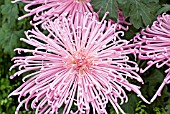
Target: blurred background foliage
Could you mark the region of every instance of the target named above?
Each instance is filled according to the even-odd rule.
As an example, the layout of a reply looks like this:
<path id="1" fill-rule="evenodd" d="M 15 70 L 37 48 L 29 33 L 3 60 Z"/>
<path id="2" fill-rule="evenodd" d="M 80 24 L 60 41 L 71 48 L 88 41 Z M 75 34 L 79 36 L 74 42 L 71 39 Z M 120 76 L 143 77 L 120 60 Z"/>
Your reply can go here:
<path id="1" fill-rule="evenodd" d="M 22 15 L 26 13 L 24 10 L 24 4 L 20 2 L 12 4 L 10 0 L 0 0 L 0 114 L 14 114 L 16 108 L 18 104 L 17 97 L 8 98 L 8 94 L 18 87 L 23 82 L 21 81 L 22 77 L 21 76 L 16 78 L 12 80 L 9 79 L 9 76 L 13 74 L 17 69 L 9 71 L 10 66 L 12 65 L 11 58 L 17 54 L 13 50 L 17 47 L 29 47 L 24 42 L 20 42 L 20 38 L 25 37 L 24 32 L 26 30 L 31 29 L 30 21 L 32 17 L 18 21 L 17 18 Z M 130 28 L 125 34 L 124 38 L 128 40 L 132 39 L 134 35 L 138 32 L 143 28 L 150 24 L 155 20 L 156 20 L 156 16 L 164 12 L 169 13 L 170 9 L 170 0 L 92 0 L 91 2 L 95 10 L 98 11 L 99 8 L 102 7 L 100 14 L 100 18 L 107 11 L 111 12 L 108 17 L 114 20 L 118 19 L 117 10 L 117 3 L 122 10 L 123 14 L 127 17 L 127 20 L 133 24 Z M 123 109 L 129 114 L 170 114 L 170 85 L 166 85 L 162 92 L 161 96 L 156 99 L 152 104 L 148 105 L 141 101 L 137 96 L 137 95 L 132 92 L 127 92 L 129 99 L 128 103 L 122 105 Z M 153 67 L 143 74 L 141 74 L 142 78 L 144 79 L 145 85 L 141 85 L 136 82 L 131 82 L 141 86 L 141 90 L 144 96 L 149 100 L 150 100 L 162 82 L 165 75 L 164 70 L 167 69 L 165 65 L 163 68 L 157 69 Z M 108 114 L 116 114 L 111 104 L 107 104 Z M 35 112 L 32 110 L 26 112 L 23 107 L 19 113 L 20 114 L 32 114 Z M 141 68 L 142 67 L 146 66 L 146 61 L 136 60 Z M 135 60 L 133 55 L 130 59 Z M 62 112 L 62 108 L 60 112 Z"/>

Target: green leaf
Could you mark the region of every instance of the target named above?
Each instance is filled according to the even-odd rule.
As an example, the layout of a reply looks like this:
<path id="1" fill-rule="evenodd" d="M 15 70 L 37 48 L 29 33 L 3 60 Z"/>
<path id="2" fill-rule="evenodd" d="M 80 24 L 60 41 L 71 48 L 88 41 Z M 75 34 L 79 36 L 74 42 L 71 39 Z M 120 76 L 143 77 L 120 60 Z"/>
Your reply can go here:
<path id="1" fill-rule="evenodd" d="M 156 113 L 157 114 L 167 114 L 165 111 L 165 109 L 157 107 L 153 107 L 155 108 L 153 109 Z"/>
<path id="2" fill-rule="evenodd" d="M 94 9 L 97 11 L 101 8 L 102 8 L 99 14 L 101 14 L 98 16 L 102 17 L 105 13 L 105 12 L 109 12 L 109 18 L 116 19 L 118 18 L 118 11 L 117 4 L 116 0 L 92 0 L 91 3 L 92 4 Z"/>
<path id="3" fill-rule="evenodd" d="M 156 89 L 159 89 L 155 87 L 158 86 L 159 87 L 163 80 L 164 76 L 164 75 L 161 71 L 157 69 L 153 69 L 152 71 L 148 72 L 150 74 L 143 80 L 145 80 L 145 84 L 143 88 L 142 89 L 143 93 L 145 94 L 145 93 L 149 95 L 149 96 L 153 96 L 156 91 Z"/>
<path id="4" fill-rule="evenodd" d="M 123 8 L 123 12 L 126 17 L 130 17 L 130 21 L 133 25 L 135 28 L 139 29 L 139 28 L 144 26 L 144 25 L 146 26 L 152 23 L 155 18 L 155 12 L 160 6 L 157 1 L 157 0 L 156 1 L 152 0 L 127 0 L 122 3 L 121 8 Z"/>
<path id="5" fill-rule="evenodd" d="M 17 4 L 15 4 L 11 5 L 11 1 L 10 0 L 6 0 L 4 5 L 1 6 L 1 13 L 3 17 L 2 18 L 2 22 L 5 23 L 7 22 L 9 25 L 10 26 L 7 26 L 12 28 L 16 26 L 16 23 L 18 16 L 19 13 Z"/>
<path id="6" fill-rule="evenodd" d="M 159 3 L 159 0 L 149 0 L 147 1 L 152 2 Z"/>
<path id="7" fill-rule="evenodd" d="M 25 11 L 23 10 L 24 8 L 24 4 L 20 2 L 13 4 L 12 5 L 11 0 L 5 0 L 3 5 L 0 5 L 0 13 L 1 11 L 0 18 L 0 38 L 1 42 L 0 43 L 0 47 L 6 54 L 10 54 L 11 56 L 11 57 L 15 55 L 14 48 L 24 46 L 26 46 L 27 45 L 23 43 L 18 40 L 22 37 L 25 37 L 24 32 L 26 30 L 27 30 L 32 27 L 31 26 L 29 22 L 30 20 L 30 18 L 24 19 L 20 21 L 18 21 L 18 17 L 22 15 L 24 15 Z"/>
<path id="8" fill-rule="evenodd" d="M 8 28 L 8 24 L 3 24 L 3 25 L 0 29 L 0 37 L 1 35 L 0 40 L 1 40 L 0 45 L 4 50 L 4 52 L 10 54 L 12 56 L 16 55 L 15 54 L 15 52 L 13 50 L 14 48 L 22 46 L 23 43 L 20 42 L 20 38 L 23 37 L 24 37 L 24 30 L 14 31 L 12 31 L 12 30 Z"/>
<path id="9" fill-rule="evenodd" d="M 167 104 L 165 108 L 167 111 L 166 110 L 167 114 L 169 114 L 170 112 L 170 103 L 168 106 Z"/>
<path id="10" fill-rule="evenodd" d="M 157 15 L 162 14 L 160 13 L 164 13 L 170 11 L 170 5 L 168 4 L 163 4 L 161 8 L 157 11 Z"/>
<path id="11" fill-rule="evenodd" d="M 0 4 L 1 6 L 4 2 L 4 0 L 0 0 Z"/>
<path id="12" fill-rule="evenodd" d="M 126 40 L 130 40 L 135 36 L 137 32 L 138 32 L 140 31 L 133 26 L 130 26 L 128 31 L 125 31 L 125 35 L 123 36 Z"/>

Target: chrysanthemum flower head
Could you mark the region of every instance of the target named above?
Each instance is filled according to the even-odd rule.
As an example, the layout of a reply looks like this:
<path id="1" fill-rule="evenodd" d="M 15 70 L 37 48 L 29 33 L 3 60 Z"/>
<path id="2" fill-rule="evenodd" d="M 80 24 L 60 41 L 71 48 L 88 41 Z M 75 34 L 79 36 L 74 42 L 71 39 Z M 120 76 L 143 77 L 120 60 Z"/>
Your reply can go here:
<path id="1" fill-rule="evenodd" d="M 19 17 L 19 20 L 33 15 L 33 23 L 31 24 L 37 25 L 49 19 L 54 19 L 59 16 L 62 15 L 72 15 L 72 18 L 74 18 L 76 11 L 83 12 L 89 12 L 93 13 L 94 12 L 92 7 L 90 3 L 91 0 L 14 0 L 13 3 L 16 2 L 21 1 L 28 4 L 24 7 L 24 8 L 26 12 L 28 12 L 29 13 L 21 17 Z"/>
<path id="2" fill-rule="evenodd" d="M 140 51 L 136 52 L 139 53 L 139 58 L 143 60 L 150 60 L 148 61 L 148 65 L 145 69 L 141 69 L 141 73 L 145 72 L 147 70 L 152 66 L 155 64 L 158 69 L 164 65 L 166 65 L 170 67 L 170 29 L 170 15 L 165 13 L 161 15 L 163 16 L 158 16 L 157 18 L 157 22 L 156 20 L 150 28 L 149 25 L 146 29 L 141 31 L 141 34 L 137 34 L 134 39 L 136 44 L 137 44 L 136 48 Z M 167 74 L 162 84 L 155 95 L 154 96 L 151 100 L 152 103 L 154 101 L 156 97 L 161 95 L 161 92 L 165 84 L 169 84 L 170 82 L 170 68 L 165 71 Z"/>
<path id="3" fill-rule="evenodd" d="M 90 12 L 96 14 L 96 18 L 97 20 L 98 18 L 98 13 L 100 13 L 100 8 L 99 11 L 96 13 L 95 13 L 93 9 L 91 4 L 90 3 L 91 0 L 30 0 L 14 0 L 13 3 L 20 1 L 21 1 L 27 4 L 24 8 L 26 12 L 28 12 L 29 13 L 23 16 L 18 18 L 20 20 L 27 17 L 34 16 L 33 21 L 31 21 L 32 26 L 33 25 L 37 25 L 42 23 L 49 19 L 54 19 L 60 16 L 60 15 L 71 16 L 72 18 L 76 18 L 75 15 L 77 11 L 82 12 Z M 126 21 L 126 17 L 123 15 L 122 11 L 117 4 L 118 10 L 118 17 L 117 22 L 112 21 L 113 23 L 117 23 L 117 30 L 123 30 L 127 31 L 128 30 L 128 26 L 131 25 L 130 23 Z M 125 25 L 127 26 L 124 26 Z"/>
<path id="4" fill-rule="evenodd" d="M 127 79 L 134 79 L 142 83 L 143 82 L 140 76 L 134 72 L 139 69 L 135 62 L 129 60 L 129 57 L 125 54 L 131 53 L 128 49 L 129 47 L 126 40 L 121 40 L 119 36 L 124 34 L 122 31 L 116 32 L 116 24 L 112 24 L 104 20 L 99 23 L 91 13 L 83 14 L 79 13 L 77 17 L 80 22 L 74 21 L 71 19 L 66 19 L 65 17 L 59 18 L 53 21 L 49 21 L 43 24 L 43 28 L 49 32 L 46 35 L 39 31 L 36 27 L 32 30 L 25 32 L 27 38 L 21 38 L 21 40 L 33 46 L 36 49 L 24 49 L 20 48 L 14 49 L 20 53 L 23 52 L 33 54 L 28 56 L 19 56 L 13 58 L 15 64 L 11 68 L 19 67 L 19 71 L 10 77 L 13 78 L 26 72 L 30 71 L 32 72 L 23 78 L 24 83 L 17 89 L 12 92 L 9 96 L 14 95 L 19 95 L 18 99 L 19 105 L 16 110 L 16 114 L 17 114 L 21 106 L 25 103 L 25 109 L 28 110 L 27 106 L 30 101 L 31 103 L 31 108 L 36 110 L 36 114 L 42 114 L 46 113 L 57 114 L 60 107 L 64 107 L 63 114 L 73 113 L 71 110 L 72 105 L 77 107 L 76 113 L 80 114 L 84 113 L 88 114 L 91 110 L 93 114 L 97 113 L 100 114 L 107 114 L 106 105 L 109 101 L 112 104 L 116 112 L 119 113 L 119 111 L 124 114 L 124 112 L 119 105 L 118 99 L 120 99 L 120 105 L 129 100 L 124 89 L 128 91 L 133 91 L 141 98 L 148 103 L 141 94 L 139 86 L 130 83 Z M 78 23 L 76 27 L 74 23 Z M 24 98 L 22 101 L 20 97 Z"/>

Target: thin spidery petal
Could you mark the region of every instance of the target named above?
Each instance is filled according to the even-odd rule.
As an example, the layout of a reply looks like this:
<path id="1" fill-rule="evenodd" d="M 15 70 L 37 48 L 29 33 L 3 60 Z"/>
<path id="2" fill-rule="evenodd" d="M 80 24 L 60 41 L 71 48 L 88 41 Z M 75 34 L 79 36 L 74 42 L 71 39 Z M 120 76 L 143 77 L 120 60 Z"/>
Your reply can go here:
<path id="1" fill-rule="evenodd" d="M 34 29 L 25 32 L 27 38 L 21 38 L 21 40 L 30 45 L 34 46 L 34 49 L 24 49 L 20 48 L 14 49 L 19 53 L 23 52 L 33 54 L 28 56 L 20 56 L 12 58 L 15 64 L 10 68 L 19 67 L 19 71 L 10 77 L 13 78 L 27 72 L 32 71 L 22 79 L 25 82 L 8 96 L 15 95 L 19 95 L 18 100 L 19 104 L 15 114 L 17 114 L 21 106 L 25 103 L 25 109 L 28 110 L 28 102 L 31 102 L 31 108 L 36 110 L 36 114 L 58 114 L 59 108 L 64 107 L 63 114 L 74 113 L 80 114 L 89 113 L 107 114 L 106 106 L 109 101 L 113 106 L 117 114 L 120 112 L 124 114 L 126 113 L 121 109 L 120 104 L 122 104 L 128 102 L 128 98 L 124 89 L 135 92 L 141 99 L 148 103 L 149 103 L 141 94 L 139 86 L 130 83 L 127 79 L 133 79 L 143 83 L 143 79 L 135 72 L 138 71 L 138 67 L 137 63 L 130 61 L 128 56 L 126 54 L 130 53 L 128 50 L 128 41 L 120 39 L 120 35 L 124 34 L 122 31 L 116 32 L 116 24 L 112 24 L 103 18 L 102 22 L 98 22 L 95 17 L 96 16 L 89 13 L 87 14 L 77 13 L 77 19 L 73 20 L 71 18 L 67 19 L 66 17 L 58 18 L 53 21 L 50 20 L 42 25 L 45 30 L 49 33 L 44 35 L 36 26 Z M 71 111 L 74 104 L 77 108 L 76 112 Z M 120 103 L 117 100 L 120 99 Z"/>
<path id="2" fill-rule="evenodd" d="M 166 65 L 170 67 L 170 15 L 165 13 L 161 15 L 163 16 L 158 16 L 157 19 L 157 21 L 153 22 L 153 23 L 151 27 L 148 26 L 146 29 L 141 31 L 141 34 L 137 34 L 134 38 L 134 43 L 135 41 L 137 51 L 135 52 L 139 55 L 138 57 L 143 60 L 149 60 L 147 64 L 149 65 L 144 69 L 141 69 L 140 72 L 142 73 L 149 69 L 152 66 L 156 64 L 156 67 L 159 68 L 163 66 L 164 65 Z M 170 69 L 168 69 L 165 71 L 167 74 L 167 75 L 159 88 L 156 93 L 151 100 L 152 103 L 156 98 L 156 97 L 161 95 L 161 92 L 163 88 L 166 84 L 170 84 Z"/>

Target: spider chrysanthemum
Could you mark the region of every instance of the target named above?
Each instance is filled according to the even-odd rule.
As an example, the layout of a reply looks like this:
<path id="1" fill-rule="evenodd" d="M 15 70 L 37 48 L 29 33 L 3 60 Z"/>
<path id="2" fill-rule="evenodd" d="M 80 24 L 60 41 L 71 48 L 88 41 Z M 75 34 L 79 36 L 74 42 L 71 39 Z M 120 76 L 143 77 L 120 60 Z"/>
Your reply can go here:
<path id="1" fill-rule="evenodd" d="M 28 4 L 24 7 L 24 8 L 26 12 L 28 12 L 29 13 L 21 17 L 19 17 L 19 20 L 24 19 L 22 18 L 28 17 L 33 15 L 34 16 L 33 21 L 34 24 L 36 25 L 41 23 L 49 19 L 54 19 L 59 16 L 62 15 L 69 15 L 73 18 L 74 18 L 76 11 L 83 12 L 94 12 L 91 4 L 90 3 L 91 0 L 14 0 L 13 3 L 19 1 L 21 1 Z"/>
<path id="2" fill-rule="evenodd" d="M 76 106 L 78 111 L 74 112 L 80 114 L 86 113 L 86 114 L 90 113 L 107 114 L 106 105 L 109 101 L 112 104 L 116 112 L 119 113 L 119 111 L 124 114 L 124 112 L 119 105 L 129 100 L 124 89 L 129 91 L 133 91 L 146 102 L 145 98 L 141 95 L 140 87 L 130 83 L 127 79 L 134 79 L 142 83 L 143 82 L 140 76 L 135 73 L 138 68 L 137 64 L 129 59 L 126 54 L 131 53 L 127 46 L 128 41 L 120 39 L 119 35 L 123 35 L 123 31 L 116 32 L 116 24 L 112 24 L 104 20 L 99 23 L 91 13 L 85 14 L 80 13 L 77 20 L 66 19 L 65 17 L 59 18 L 53 21 L 49 21 L 43 24 L 43 28 L 49 32 L 46 35 L 39 31 L 36 27 L 32 30 L 25 32 L 27 39 L 21 37 L 21 40 L 35 47 L 35 49 L 25 49 L 19 48 L 15 49 L 20 53 L 23 52 L 33 54 L 28 56 L 19 56 L 13 58 L 15 64 L 11 68 L 19 67 L 20 71 L 16 72 L 11 78 L 18 76 L 26 72 L 30 71 L 32 72 L 23 78 L 24 83 L 17 89 L 13 91 L 10 95 L 19 95 L 18 102 L 19 100 L 19 105 L 17 108 L 16 113 L 18 112 L 20 107 L 25 103 L 26 110 L 28 110 L 27 106 L 30 101 L 31 103 L 31 108 L 36 110 L 36 114 L 48 113 L 57 114 L 60 107 L 64 107 L 63 114 L 73 113 L 71 110 L 72 105 Z M 22 101 L 21 98 L 25 98 Z M 120 99 L 120 103 L 118 99 Z"/>
<path id="3" fill-rule="evenodd" d="M 134 42 L 137 44 L 136 47 L 138 50 L 139 56 L 137 56 L 141 59 L 146 60 L 150 60 L 148 61 L 148 65 L 145 69 L 141 69 L 141 73 L 145 72 L 147 70 L 152 66 L 155 64 L 158 69 L 164 65 L 166 65 L 170 67 L 170 29 L 170 15 L 165 13 L 160 16 L 157 17 L 157 22 L 156 20 L 150 28 L 149 25 L 146 29 L 141 31 L 141 34 L 137 34 L 134 39 Z M 151 100 L 152 103 L 156 98 L 156 97 L 161 95 L 161 92 L 164 86 L 165 85 L 170 83 L 170 68 L 165 71 L 167 74 L 167 75 L 164 80 L 160 87 L 154 96 Z"/>

